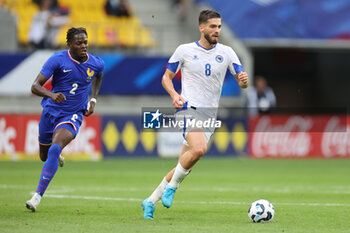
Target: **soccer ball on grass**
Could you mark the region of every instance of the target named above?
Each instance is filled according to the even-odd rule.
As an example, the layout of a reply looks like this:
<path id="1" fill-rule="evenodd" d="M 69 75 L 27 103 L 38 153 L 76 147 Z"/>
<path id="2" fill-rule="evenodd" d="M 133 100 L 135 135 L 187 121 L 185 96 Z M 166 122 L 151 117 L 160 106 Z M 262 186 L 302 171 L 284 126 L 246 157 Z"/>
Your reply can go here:
<path id="1" fill-rule="evenodd" d="M 261 199 L 262 200 L 258 200 L 252 203 L 248 211 L 248 215 L 252 222 L 269 222 L 273 219 L 274 215 L 274 208 L 273 206 L 269 201 Z"/>

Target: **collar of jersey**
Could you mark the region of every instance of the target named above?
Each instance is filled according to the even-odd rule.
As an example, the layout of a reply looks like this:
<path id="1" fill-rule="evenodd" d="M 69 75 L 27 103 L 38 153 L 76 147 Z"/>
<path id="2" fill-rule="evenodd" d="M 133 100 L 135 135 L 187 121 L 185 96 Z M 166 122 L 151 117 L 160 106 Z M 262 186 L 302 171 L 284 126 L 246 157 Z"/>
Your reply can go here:
<path id="1" fill-rule="evenodd" d="M 74 62 L 78 64 L 82 64 L 81 63 L 73 58 L 72 57 L 69 50 L 67 50 L 68 55 L 70 59 Z M 87 52 L 87 60 L 82 63 L 86 63 L 89 59 L 89 55 Z"/>
<path id="2" fill-rule="evenodd" d="M 198 47 L 202 48 L 207 51 L 209 51 L 215 48 L 217 44 L 215 44 L 213 48 L 207 49 L 201 46 L 198 41 L 194 42 L 196 43 Z"/>

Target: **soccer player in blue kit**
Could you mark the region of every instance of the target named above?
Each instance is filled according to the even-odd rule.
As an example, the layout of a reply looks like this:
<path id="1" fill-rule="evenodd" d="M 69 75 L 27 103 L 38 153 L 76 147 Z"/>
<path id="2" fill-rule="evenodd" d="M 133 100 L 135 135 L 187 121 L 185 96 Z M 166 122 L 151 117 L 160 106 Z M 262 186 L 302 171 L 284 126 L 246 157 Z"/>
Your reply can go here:
<path id="1" fill-rule="evenodd" d="M 44 97 L 41 103 L 43 109 L 39 125 L 39 152 L 41 160 L 45 161 L 36 191 L 32 198 L 26 202 L 26 207 L 31 211 L 35 212 L 49 184 L 53 178 L 59 166 L 59 157 L 64 147 L 70 143 L 76 136 L 82 123 L 83 116 L 90 116 L 94 111 L 96 100 L 102 80 L 103 75 L 104 63 L 102 59 L 92 55 L 87 52 L 88 44 L 86 28 L 72 28 L 68 29 L 66 39 L 69 50 L 60 51 L 53 54 L 46 62 L 31 87 L 32 93 L 39 96 Z M 43 87 L 44 83 L 52 76 L 52 90 L 49 91 Z M 89 101 L 90 86 L 92 98 Z"/>

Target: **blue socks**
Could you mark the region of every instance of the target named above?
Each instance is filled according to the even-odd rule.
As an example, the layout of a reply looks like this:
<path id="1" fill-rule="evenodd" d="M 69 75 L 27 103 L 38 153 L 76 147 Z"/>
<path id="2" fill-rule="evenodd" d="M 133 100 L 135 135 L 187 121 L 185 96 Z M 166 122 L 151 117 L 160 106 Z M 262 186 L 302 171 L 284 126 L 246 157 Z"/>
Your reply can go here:
<path id="1" fill-rule="evenodd" d="M 57 144 L 53 144 L 50 148 L 48 152 L 48 157 L 43 167 L 40 178 L 39 183 L 37 187 L 36 193 L 40 194 L 42 197 L 45 192 L 48 186 L 55 174 L 58 168 L 59 162 L 59 154 L 60 156 L 62 150 L 60 146 Z"/>

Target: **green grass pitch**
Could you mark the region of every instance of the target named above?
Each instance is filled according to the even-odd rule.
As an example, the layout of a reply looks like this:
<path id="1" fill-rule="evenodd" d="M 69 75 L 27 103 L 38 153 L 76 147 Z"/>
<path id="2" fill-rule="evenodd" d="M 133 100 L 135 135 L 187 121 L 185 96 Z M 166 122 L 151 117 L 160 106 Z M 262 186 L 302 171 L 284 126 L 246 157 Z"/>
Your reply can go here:
<path id="1" fill-rule="evenodd" d="M 42 162 L 0 162 L 0 232 L 40 232 L 50 233 L 55 232 L 85 232 L 213 232 L 217 233 L 228 232 L 310 232 L 350 232 L 350 160 L 341 159 L 333 160 L 320 159 L 304 160 L 258 160 L 243 158 L 203 158 L 194 168 L 192 172 L 180 186 L 175 196 L 173 206 L 167 210 L 160 202 L 156 205 L 155 220 L 146 220 L 142 219 L 141 201 L 149 195 L 169 170 L 177 164 L 175 159 L 143 159 L 125 159 L 105 160 L 101 162 L 80 162 L 66 161 L 65 167 L 59 169 L 49 187 L 37 211 L 33 213 L 25 209 L 25 201 L 29 199 L 36 188 L 42 165 Z M 250 203 L 258 199 L 267 199 L 275 206 L 275 217 L 271 223 L 253 223 L 248 219 L 247 213 Z"/>

